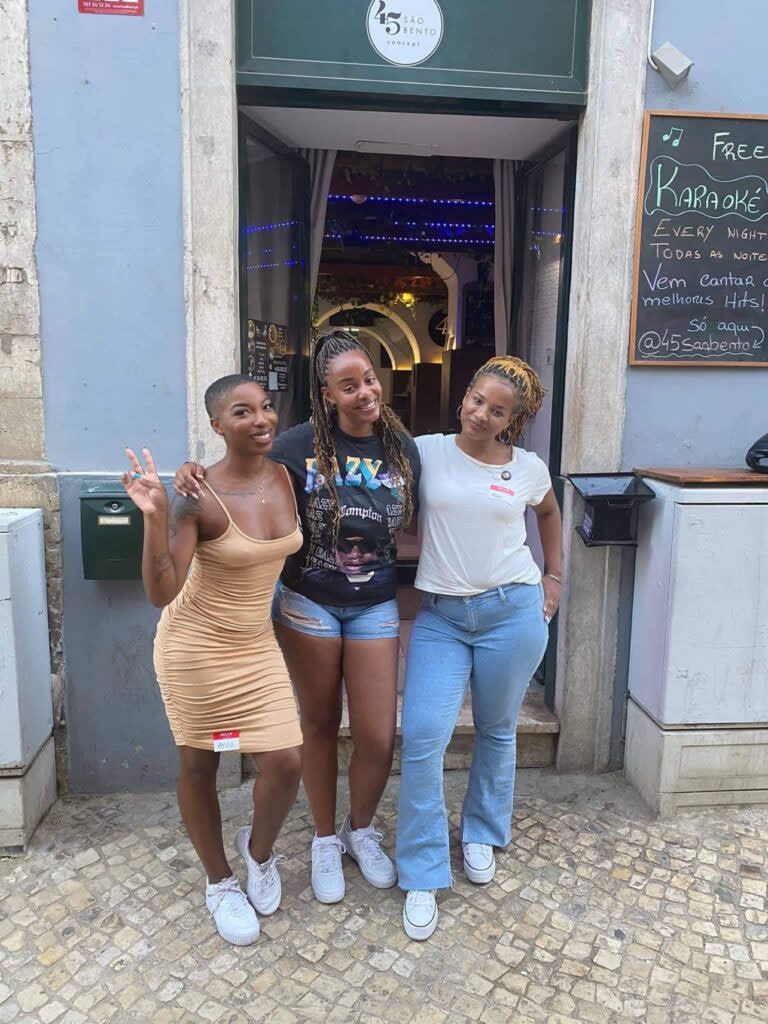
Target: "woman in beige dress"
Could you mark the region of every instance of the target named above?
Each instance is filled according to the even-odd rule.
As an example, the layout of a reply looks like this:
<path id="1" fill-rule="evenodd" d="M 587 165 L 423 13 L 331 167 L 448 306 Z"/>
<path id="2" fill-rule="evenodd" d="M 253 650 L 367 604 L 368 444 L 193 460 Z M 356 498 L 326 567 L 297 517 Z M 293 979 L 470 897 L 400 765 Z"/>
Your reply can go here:
<path id="1" fill-rule="evenodd" d="M 146 469 L 131 450 L 127 450 L 132 469 L 122 477 L 126 491 L 144 515 L 143 583 L 150 601 L 163 609 L 155 640 L 154 663 L 171 730 L 179 751 L 178 801 L 182 819 L 207 874 L 206 904 L 223 939 L 242 946 L 254 942 L 260 933 L 257 913 L 272 914 L 280 904 L 281 886 L 273 846 L 296 795 L 301 769 L 301 732 L 289 677 L 274 634 L 270 612 L 274 588 L 286 558 L 303 545 L 293 490 L 286 469 L 268 459 L 278 418 L 264 389 L 247 377 L 232 374 L 210 385 L 204 399 L 213 430 L 226 441 L 225 457 L 208 469 L 201 499 L 175 499 L 171 507 L 148 450 L 143 450 Z M 255 756 L 260 774 L 253 789 L 254 823 L 237 831 L 234 845 L 246 864 L 247 885 L 244 893 L 226 857 L 216 785 L 217 768 L 222 750 L 238 750 Z"/>

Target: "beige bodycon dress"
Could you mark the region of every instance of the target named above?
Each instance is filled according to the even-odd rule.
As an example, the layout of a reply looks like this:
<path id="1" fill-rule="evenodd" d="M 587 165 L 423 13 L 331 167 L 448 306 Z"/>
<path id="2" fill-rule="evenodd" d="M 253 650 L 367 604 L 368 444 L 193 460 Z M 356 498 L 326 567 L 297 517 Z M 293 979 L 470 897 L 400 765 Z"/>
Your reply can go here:
<path id="1" fill-rule="evenodd" d="M 274 588 L 286 557 L 300 549 L 303 538 L 299 526 L 288 536 L 267 541 L 250 538 L 237 527 L 219 497 L 209 490 L 227 514 L 228 528 L 219 539 L 198 543 L 184 587 L 172 603 L 163 610 L 154 643 L 154 664 L 175 744 L 213 751 L 215 733 L 239 732 L 239 749 L 244 752 L 264 752 L 301 745 L 302 739 L 296 704 L 285 664 L 275 637 L 270 612 Z"/>

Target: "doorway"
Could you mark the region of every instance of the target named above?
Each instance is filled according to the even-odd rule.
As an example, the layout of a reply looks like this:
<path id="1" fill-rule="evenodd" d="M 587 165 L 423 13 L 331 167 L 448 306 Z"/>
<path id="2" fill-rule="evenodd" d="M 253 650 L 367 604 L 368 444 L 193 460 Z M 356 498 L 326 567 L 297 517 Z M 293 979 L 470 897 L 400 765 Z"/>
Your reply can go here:
<path id="1" fill-rule="evenodd" d="M 446 412 L 411 423 L 412 379 L 404 384 L 403 369 L 426 378 L 450 361 L 473 361 L 469 349 L 507 351 L 530 360 L 548 386 L 548 399 L 525 441 L 558 473 L 569 261 L 576 129 L 553 118 L 345 109 L 316 109 L 259 105 L 251 101 L 240 105 L 240 308 L 243 362 L 245 372 L 264 373 L 261 323 L 283 329 L 293 374 L 287 374 L 273 345 L 266 358 L 278 361 L 269 381 L 279 383 L 286 419 L 295 422 L 307 416 L 304 387 L 310 324 L 343 323 L 355 328 L 392 382 L 391 398 L 405 422 L 418 432 L 453 429 Z M 334 154 L 318 219 L 312 155 L 322 152 Z M 506 242 L 511 252 L 502 278 L 510 293 L 505 309 L 498 301 L 499 277 L 494 264 Z M 497 232 L 504 189 L 510 194 L 511 213 Z M 512 170 L 509 183 L 498 184 L 498 163 Z M 447 287 L 461 261 L 461 288 Z M 258 338 L 259 367 L 254 367 L 254 328 Z"/>
<path id="2" fill-rule="evenodd" d="M 459 401 L 474 371 L 494 353 L 514 353 L 532 364 L 548 388 L 546 401 L 521 443 L 547 462 L 560 499 L 560 465 L 577 128 L 553 119 L 263 106 L 241 105 L 241 327 L 244 370 L 285 385 L 279 396 L 282 426 L 307 418 L 307 360 L 310 331 L 337 324 L 355 333 L 368 350 L 384 388 L 384 396 L 412 433 L 453 432 Z M 541 674 L 550 708 L 554 704 L 555 645 L 552 641 Z M 399 553 L 402 579 L 412 581 L 418 550 L 405 538 Z M 317 154 L 324 152 L 327 177 L 318 190 Z M 284 344 L 286 358 L 270 344 L 269 328 Z M 530 531 L 533 554 L 541 564 L 536 534 Z M 268 345 L 252 336 L 266 324 Z M 262 362 L 254 368 L 254 347 Z"/>
<path id="3" fill-rule="evenodd" d="M 494 242 L 493 166 L 490 160 L 345 151 L 337 151 L 328 197 L 322 253 L 315 291 L 313 322 L 319 329 L 328 324 L 349 327 L 366 344 L 381 375 L 385 398 L 413 435 L 454 429 L 456 401 L 465 373 L 483 363 L 494 352 L 492 271 Z"/>

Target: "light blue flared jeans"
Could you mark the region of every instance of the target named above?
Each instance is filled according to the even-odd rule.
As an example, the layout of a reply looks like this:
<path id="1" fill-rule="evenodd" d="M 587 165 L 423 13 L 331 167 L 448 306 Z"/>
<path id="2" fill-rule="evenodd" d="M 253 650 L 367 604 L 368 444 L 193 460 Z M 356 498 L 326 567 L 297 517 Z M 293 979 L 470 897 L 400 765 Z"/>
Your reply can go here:
<path id="1" fill-rule="evenodd" d="M 396 851 L 400 887 L 405 890 L 428 890 L 451 887 L 448 824 L 443 787 L 443 760 L 470 684 L 475 734 L 470 775 L 462 813 L 462 840 L 502 847 L 510 842 L 516 759 L 516 725 L 526 689 L 547 648 L 548 629 L 543 616 L 543 592 L 540 584 L 510 584 L 467 598 L 424 594 L 423 605 L 411 629 L 402 714 L 402 761 Z"/>

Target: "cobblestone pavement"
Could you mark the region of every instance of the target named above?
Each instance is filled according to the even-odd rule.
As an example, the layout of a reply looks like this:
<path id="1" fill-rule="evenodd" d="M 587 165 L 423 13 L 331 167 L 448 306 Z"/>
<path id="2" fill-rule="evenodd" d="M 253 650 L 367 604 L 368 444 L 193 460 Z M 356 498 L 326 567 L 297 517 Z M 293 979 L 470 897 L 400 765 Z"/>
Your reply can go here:
<path id="1" fill-rule="evenodd" d="M 520 781 L 513 844 L 500 856 L 496 880 L 487 887 L 474 887 L 461 875 L 453 815 L 454 891 L 441 896 L 439 929 L 428 943 L 409 942 L 401 927 L 402 897 L 396 889 L 381 893 L 369 888 L 349 862 L 347 898 L 334 908 L 314 903 L 308 885 L 309 823 L 306 802 L 298 803 L 283 838 L 285 892 L 282 911 L 263 923 L 262 937 L 252 948 L 236 949 L 220 942 L 204 909 L 201 871 L 180 827 L 171 795 L 72 798 L 59 803 L 38 832 L 26 858 L 0 861 L 0 1023 L 191 1022 L 293 1024 L 300 1021 L 399 1022 L 413 1024 L 615 1022 L 749 1024 L 768 1020 L 768 809 L 725 809 L 687 814 L 670 823 L 654 823 L 619 777 L 583 779 L 528 772 Z M 248 815 L 248 785 L 222 797 L 228 836 Z M 391 780 L 380 820 L 391 846 L 397 779 Z M 450 809 L 458 810 L 466 774 L 455 772 L 446 775 Z"/>

